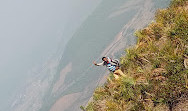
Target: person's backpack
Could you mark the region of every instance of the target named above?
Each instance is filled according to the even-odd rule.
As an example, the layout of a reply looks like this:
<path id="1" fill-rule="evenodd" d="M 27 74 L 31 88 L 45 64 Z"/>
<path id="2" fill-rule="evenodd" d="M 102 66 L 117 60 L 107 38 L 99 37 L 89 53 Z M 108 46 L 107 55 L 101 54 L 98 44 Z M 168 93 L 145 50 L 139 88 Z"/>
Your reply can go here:
<path id="1" fill-rule="evenodd" d="M 112 66 L 113 65 L 117 66 L 115 67 L 120 67 L 120 64 L 118 59 L 111 59 Z"/>

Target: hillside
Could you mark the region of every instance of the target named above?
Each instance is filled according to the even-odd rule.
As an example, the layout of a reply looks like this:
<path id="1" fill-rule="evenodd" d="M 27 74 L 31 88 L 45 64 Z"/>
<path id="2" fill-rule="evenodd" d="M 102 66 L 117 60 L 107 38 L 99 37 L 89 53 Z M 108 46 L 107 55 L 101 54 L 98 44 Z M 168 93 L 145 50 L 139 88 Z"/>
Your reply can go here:
<path id="1" fill-rule="evenodd" d="M 126 55 L 121 58 L 121 70 L 125 73 L 126 77 L 122 77 L 115 81 L 111 73 L 106 83 L 102 86 L 97 87 L 93 95 L 92 99 L 85 108 L 81 106 L 84 111 L 150 111 L 177 111 L 181 109 L 183 111 L 188 111 L 188 45 L 188 0 L 173 0 L 168 8 L 159 10 L 156 13 L 155 20 L 151 23 L 145 28 L 141 30 L 136 31 L 135 34 L 138 38 L 137 39 L 137 43 L 135 46 L 131 47 L 125 51 Z"/>

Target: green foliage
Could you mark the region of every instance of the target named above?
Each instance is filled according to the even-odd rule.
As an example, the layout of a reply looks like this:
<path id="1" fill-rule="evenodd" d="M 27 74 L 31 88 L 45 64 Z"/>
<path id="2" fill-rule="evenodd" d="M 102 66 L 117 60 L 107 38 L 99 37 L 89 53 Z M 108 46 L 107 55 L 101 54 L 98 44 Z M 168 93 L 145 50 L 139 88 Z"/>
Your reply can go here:
<path id="1" fill-rule="evenodd" d="M 161 64 L 160 62 L 162 62 L 160 60 L 156 59 L 153 64 L 153 68 L 155 69 L 156 68 L 160 68 Z"/>
<path id="2" fill-rule="evenodd" d="M 168 33 L 169 37 L 179 37 L 184 40 L 188 42 L 188 18 L 187 20 L 188 16 L 187 11 L 183 8 L 179 7 L 181 6 L 185 6 L 187 4 L 186 1 L 187 0 L 174 0 L 171 3 L 171 7 L 167 9 L 169 10 L 164 9 L 162 10 L 158 10 L 156 14 L 156 20 L 158 23 L 162 23 L 165 27 L 169 27 L 168 30 L 169 28 L 167 35 Z"/>
<path id="3" fill-rule="evenodd" d="M 94 109 L 94 105 L 91 101 L 86 108 L 85 110 L 88 111 L 96 111 Z"/>
<path id="4" fill-rule="evenodd" d="M 103 87 L 98 87 L 98 89 L 97 87 L 93 96 L 93 99 L 97 101 L 98 100 L 99 100 L 103 99 L 105 95 L 107 95 L 108 92 L 105 91 Z"/>
<path id="5" fill-rule="evenodd" d="M 80 106 L 80 109 L 83 111 L 85 111 L 85 108 L 82 106 Z"/>
<path id="6" fill-rule="evenodd" d="M 180 37 L 182 39 L 188 42 L 188 15 L 186 11 L 184 10 L 180 12 L 176 18 L 175 16 L 176 22 L 175 20 L 176 25 L 174 29 L 175 33 L 174 36 Z"/>
<path id="7" fill-rule="evenodd" d="M 185 2 L 188 0 L 172 0 L 170 4 L 171 7 L 177 7 L 185 5 Z"/>
<path id="8" fill-rule="evenodd" d="M 185 55 L 188 55 L 188 47 L 187 47 L 184 52 Z"/>
<path id="9" fill-rule="evenodd" d="M 126 56 L 121 57 L 121 70 L 127 75 L 115 81 L 111 73 L 109 77 L 111 79 L 107 81 L 104 85 L 97 88 L 96 89 L 93 96 L 93 101 L 88 104 L 84 110 L 89 111 L 140 111 L 144 110 L 148 111 L 155 110 L 167 109 L 177 102 L 180 98 L 182 94 L 186 94 L 188 91 L 188 70 L 184 66 L 184 55 L 188 56 L 188 13 L 185 9 L 188 3 L 187 0 L 173 0 L 171 3 L 169 8 L 156 11 L 155 21 L 157 22 L 152 22 L 149 26 L 142 30 L 136 31 L 135 34 L 138 38 L 138 41 L 136 46 L 126 50 Z"/>

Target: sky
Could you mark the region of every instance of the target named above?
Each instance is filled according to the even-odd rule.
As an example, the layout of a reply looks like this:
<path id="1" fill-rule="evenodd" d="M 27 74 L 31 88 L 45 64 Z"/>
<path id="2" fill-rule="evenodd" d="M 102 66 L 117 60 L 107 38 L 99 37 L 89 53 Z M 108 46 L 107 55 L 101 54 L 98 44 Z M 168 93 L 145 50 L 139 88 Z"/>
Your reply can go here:
<path id="1" fill-rule="evenodd" d="M 32 68 L 39 67 L 47 61 L 51 57 L 55 56 L 59 46 L 63 49 L 68 41 L 79 26 L 95 8 L 101 0 L 0 0 L 0 90 L 1 88 L 0 97 L 0 108 L 8 104 L 9 98 L 13 97 L 16 92 L 20 90 L 20 88 L 24 86 L 24 84 L 29 76 L 29 72 Z"/>

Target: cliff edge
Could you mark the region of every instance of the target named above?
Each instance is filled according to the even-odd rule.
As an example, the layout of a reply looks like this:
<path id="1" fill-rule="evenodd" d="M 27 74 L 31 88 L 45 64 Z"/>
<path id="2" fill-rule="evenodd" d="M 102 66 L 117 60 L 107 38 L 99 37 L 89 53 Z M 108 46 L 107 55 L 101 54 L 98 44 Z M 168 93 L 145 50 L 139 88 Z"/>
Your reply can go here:
<path id="1" fill-rule="evenodd" d="M 145 28 L 141 30 L 136 31 L 135 34 L 138 37 L 136 45 L 126 50 L 126 55 L 121 58 L 121 69 L 127 77 L 122 77 L 118 80 L 114 80 L 113 75 L 110 73 L 109 78 L 106 83 L 102 86 L 97 87 L 93 95 L 93 100 L 85 107 L 80 106 L 82 110 L 87 111 L 181 111 L 188 111 L 188 0 L 172 0 L 170 6 L 166 9 L 161 9 L 156 12 L 155 20 L 151 23 Z"/>

